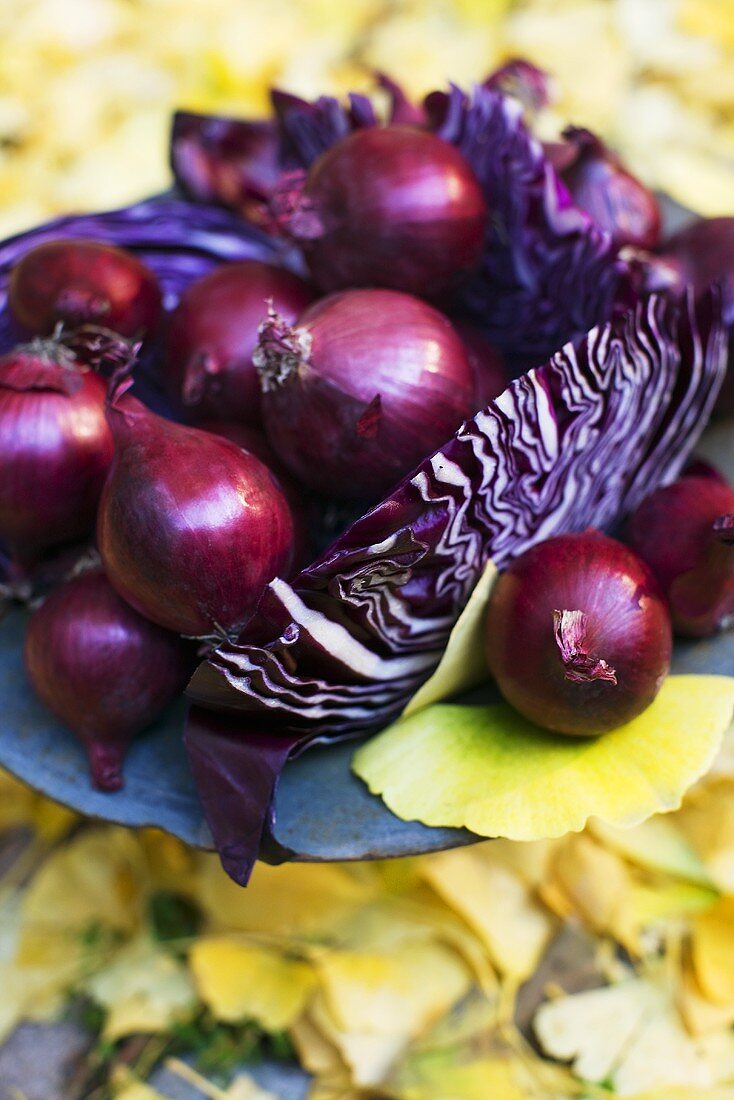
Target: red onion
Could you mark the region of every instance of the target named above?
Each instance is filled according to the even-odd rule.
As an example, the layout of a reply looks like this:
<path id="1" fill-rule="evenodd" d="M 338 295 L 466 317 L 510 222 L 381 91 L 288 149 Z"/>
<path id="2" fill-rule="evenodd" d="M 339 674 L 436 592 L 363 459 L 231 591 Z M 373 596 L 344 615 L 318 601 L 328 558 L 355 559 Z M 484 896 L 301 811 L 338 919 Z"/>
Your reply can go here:
<path id="1" fill-rule="evenodd" d="M 480 328 L 468 322 L 462 321 L 453 321 L 454 325 L 464 345 L 474 381 L 474 397 L 473 410 L 480 410 L 485 408 L 508 387 L 510 379 L 509 374 L 501 354 L 488 339 Z"/>
<path id="2" fill-rule="evenodd" d="M 99 550 L 110 582 L 135 609 L 160 625 L 185 635 L 200 636 L 228 633 L 236 635 L 250 616 L 266 584 L 276 575 L 288 572 L 293 552 L 293 524 L 288 504 L 273 475 L 258 459 L 227 440 L 204 431 L 179 425 L 157 416 L 132 397 L 121 395 L 121 386 L 112 394 L 107 414 L 115 441 L 115 456 L 100 504 L 98 528 Z"/>
<path id="3" fill-rule="evenodd" d="M 628 521 L 627 541 L 652 570 L 669 601 L 674 629 L 680 634 L 693 637 L 705 636 L 732 625 L 734 614 L 734 489 L 721 479 L 705 474 L 701 476 L 684 476 L 679 481 L 655 491 L 637 508 Z"/>
<path id="4" fill-rule="evenodd" d="M 631 245 L 646 249 L 654 248 L 659 241 L 661 222 L 659 206 L 653 194 L 624 167 L 619 157 L 590 132 L 582 128 L 568 127 L 562 136 L 575 148 L 576 154 L 572 162 L 561 171 L 562 179 L 569 190 L 576 206 L 588 213 L 597 224 L 611 234 L 617 246 Z"/>
<path id="5" fill-rule="evenodd" d="M 26 670 L 38 697 L 86 745 L 93 786 L 111 792 L 123 786 L 121 767 L 129 741 L 151 723 L 174 697 L 182 691 L 192 670 L 191 652 L 182 639 L 141 617 L 116 594 L 101 570 L 83 574 L 57 588 L 30 618 L 25 643 Z"/>
<path id="6" fill-rule="evenodd" d="M 69 349 L 52 341 L 35 340 L 0 357 L 0 539 L 6 543 L 16 563 L 30 563 L 52 547 L 81 538 L 93 530 L 98 502 L 113 453 L 113 442 L 104 412 L 105 386 L 102 380 L 84 368 Z"/>
<path id="7" fill-rule="evenodd" d="M 269 440 L 288 469 L 307 486 L 341 500 L 377 499 L 445 441 L 472 412 L 472 375 L 461 341 L 447 318 L 419 299 L 390 290 L 351 290 L 325 298 L 308 308 L 294 329 L 273 313 L 263 327 L 255 357 L 263 387 L 263 414 Z"/>
<path id="8" fill-rule="evenodd" d="M 697 295 L 714 282 L 722 283 L 724 317 L 729 329 L 729 354 L 727 374 L 717 400 L 716 411 L 719 415 L 730 416 L 734 413 L 734 217 L 719 217 L 698 220 L 669 239 L 662 248 L 662 259 L 668 264 L 679 268 L 684 279 L 692 284 Z"/>
<path id="9" fill-rule="evenodd" d="M 39 245 L 27 252 L 13 269 L 9 286 L 8 303 L 14 319 L 31 334 L 49 334 L 60 321 L 73 326 L 89 323 L 102 325 L 124 336 L 141 335 L 154 329 L 161 312 L 161 292 L 154 274 L 147 266 L 131 253 L 107 244 L 87 240 L 59 239 Z"/>
<path id="10" fill-rule="evenodd" d="M 251 427 L 229 421 L 208 421 L 197 424 L 198 428 L 211 432 L 231 441 L 260 460 L 275 476 L 289 504 L 294 527 L 293 562 L 291 573 L 298 571 L 307 564 L 310 558 L 309 515 L 309 506 L 314 502 L 310 493 L 293 478 L 276 454 L 263 432 Z"/>
<path id="11" fill-rule="evenodd" d="M 477 179 L 458 149 L 431 133 L 408 125 L 358 130 L 340 140 L 315 161 L 301 185 L 282 190 L 275 198 L 274 213 L 284 228 L 302 246 L 314 281 L 325 291 L 355 286 L 383 286 L 431 297 L 449 290 L 461 275 L 476 268 L 482 254 L 488 207 Z"/>
<path id="12" fill-rule="evenodd" d="M 654 699 L 669 669 L 672 645 L 670 617 L 651 572 L 628 548 L 594 530 L 554 537 L 526 551 L 499 577 L 490 597 L 486 626 L 488 664 L 502 694 L 520 713 L 545 728 L 576 736 L 598 735 L 622 725 L 644 711 Z"/>
<path id="13" fill-rule="evenodd" d="M 258 327 L 266 315 L 268 300 L 290 324 L 314 298 L 313 290 L 295 274 L 257 260 L 223 265 L 192 284 L 184 293 L 172 317 L 168 338 L 166 375 L 168 388 L 173 398 L 199 416 L 241 421 L 256 426 L 260 421 L 260 386 L 252 355 L 258 339 Z"/>

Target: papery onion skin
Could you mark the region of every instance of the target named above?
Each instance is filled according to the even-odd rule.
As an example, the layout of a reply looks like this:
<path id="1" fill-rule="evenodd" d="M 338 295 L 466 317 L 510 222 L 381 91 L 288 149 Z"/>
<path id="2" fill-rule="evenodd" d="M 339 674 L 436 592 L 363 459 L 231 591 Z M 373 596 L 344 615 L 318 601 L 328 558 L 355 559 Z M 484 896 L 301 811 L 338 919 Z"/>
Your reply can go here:
<path id="1" fill-rule="evenodd" d="M 89 323 L 102 325 L 124 336 L 140 336 L 155 329 L 161 312 L 161 292 L 154 274 L 140 259 L 126 251 L 100 242 L 68 239 L 59 239 L 41 244 L 27 252 L 14 267 L 10 280 L 8 303 L 15 320 L 29 333 L 43 335 L 51 333 L 59 322 L 73 326 Z"/>
<path id="2" fill-rule="evenodd" d="M 311 166 L 301 191 L 283 194 L 274 209 L 286 232 L 301 244 L 314 282 L 325 292 L 356 286 L 386 287 L 432 298 L 456 285 L 462 275 L 476 268 L 482 255 L 487 218 L 487 203 L 474 173 L 457 148 L 428 132 L 409 125 L 358 130 L 339 141 Z"/>
<path id="3" fill-rule="evenodd" d="M 0 356 L 0 538 L 8 546 L 16 564 L 35 560 L 51 548 L 82 538 L 94 530 L 97 506 L 113 453 L 113 441 L 104 412 L 105 384 L 97 375 L 83 369 L 70 351 L 50 341 L 29 343 Z"/>
<path id="4" fill-rule="evenodd" d="M 667 608 L 650 570 L 626 546 L 591 529 L 582 533 L 556 536 L 536 545 L 516 559 L 498 579 L 490 597 L 486 623 L 486 650 L 489 668 L 505 698 L 522 714 L 544 728 L 574 736 L 596 736 L 618 727 L 639 715 L 652 703 L 669 669 L 672 649 L 671 623 Z"/>
<path id="5" fill-rule="evenodd" d="M 202 637 L 238 633 L 253 612 L 265 585 L 275 576 L 288 574 L 293 556 L 293 522 L 287 502 L 274 476 L 259 460 L 224 438 L 160 418 L 132 397 L 114 397 L 107 411 L 115 442 L 115 456 L 99 507 L 98 546 L 109 580 L 124 599 L 153 622 L 181 634 Z"/>
<path id="6" fill-rule="evenodd" d="M 610 233 L 618 247 L 628 245 L 650 250 L 660 242 L 661 218 L 659 206 L 652 192 L 626 169 L 617 155 L 589 131 L 581 128 L 568 127 L 562 136 L 577 150 L 573 161 L 561 171 L 561 175 L 576 205 L 591 216 L 597 225 Z"/>
<path id="7" fill-rule="evenodd" d="M 641 503 L 629 518 L 626 531 L 626 541 L 650 567 L 669 601 L 674 629 L 681 636 L 704 637 L 731 626 L 734 619 L 734 490 L 719 476 L 705 473 L 685 476 L 672 484 L 657 490 Z"/>
<path id="8" fill-rule="evenodd" d="M 268 302 L 291 324 L 314 298 L 315 292 L 303 279 L 281 268 L 255 260 L 223 265 L 189 286 L 172 316 L 168 333 L 165 373 L 167 387 L 171 397 L 196 419 L 207 418 L 237 420 L 254 427 L 260 424 L 260 383 L 252 357 L 257 342 L 259 326 L 267 314 Z"/>
<path id="9" fill-rule="evenodd" d="M 147 727 L 184 688 L 193 664 L 192 648 L 175 635 L 146 620 L 120 598 L 101 571 L 95 570 L 72 579 L 55 590 L 29 620 L 25 645 L 25 667 L 36 694 L 52 713 L 74 732 L 87 750 L 93 786 L 111 792 L 123 786 L 122 763 L 129 742 Z"/>
<path id="10" fill-rule="evenodd" d="M 263 385 L 263 414 L 268 438 L 284 464 L 304 484 L 335 499 L 373 501 L 448 439 L 472 410 L 473 386 L 469 364 L 461 340 L 446 317 L 419 299 L 394 291 L 372 289 L 347 291 L 324 298 L 307 309 L 293 329 L 274 318 L 263 328 L 256 358 Z"/>
<path id="11" fill-rule="evenodd" d="M 474 398 L 473 411 L 478 411 L 485 408 L 502 393 L 509 383 L 510 377 L 502 355 L 485 335 L 479 327 L 469 322 L 454 320 L 454 325 L 463 343 L 471 369 L 474 382 Z"/>

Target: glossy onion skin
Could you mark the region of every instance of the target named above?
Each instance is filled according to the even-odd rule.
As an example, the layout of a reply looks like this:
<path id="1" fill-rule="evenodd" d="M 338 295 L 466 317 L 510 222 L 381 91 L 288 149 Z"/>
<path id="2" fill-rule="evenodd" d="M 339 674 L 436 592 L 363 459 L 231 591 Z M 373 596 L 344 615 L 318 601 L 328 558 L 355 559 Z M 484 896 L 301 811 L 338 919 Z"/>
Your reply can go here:
<path id="1" fill-rule="evenodd" d="M 296 221 L 292 228 L 304 251 L 313 279 L 324 292 L 359 286 L 383 286 L 431 298 L 450 289 L 461 275 L 474 269 L 481 258 L 487 220 L 487 203 L 471 168 L 456 148 L 429 132 L 404 125 L 358 130 L 338 142 L 318 158 L 309 171 L 303 198 L 306 210 L 314 212 L 321 225 L 321 236 L 310 227 L 301 235 Z"/>
<path id="2" fill-rule="evenodd" d="M 84 537 L 94 529 L 97 506 L 113 453 L 113 441 L 104 412 L 105 384 L 95 374 L 61 366 L 19 348 L 0 358 L 0 535 L 17 561 L 32 561 L 52 547 Z"/>
<path id="3" fill-rule="evenodd" d="M 184 688 L 193 665 L 190 647 L 174 634 L 164 630 L 139 615 L 119 597 L 100 570 L 81 575 L 54 590 L 29 621 L 25 644 L 25 666 L 37 696 L 59 720 L 72 730 L 87 749 L 93 784 L 100 789 L 115 790 L 122 786 L 121 764 L 127 747 L 132 738 L 145 729 Z"/>
<path id="4" fill-rule="evenodd" d="M 527 718 L 545 728 L 573 736 L 594 736 L 619 727 L 641 713 L 652 703 L 668 671 L 673 646 L 669 613 L 651 572 L 626 546 L 592 530 L 582 533 L 557 536 L 536 545 L 516 559 L 497 580 L 490 598 L 486 624 L 486 650 L 489 668 L 505 698 Z M 588 617 L 587 647 L 591 654 L 606 661 L 616 672 L 617 684 L 601 679 L 580 683 L 567 679 L 554 632 L 555 610 L 582 610 Z"/>
<path id="5" fill-rule="evenodd" d="M 99 549 L 109 580 L 124 599 L 145 616 L 164 627 L 187 636 L 207 636 L 224 631 L 236 634 L 250 617 L 266 584 L 275 576 L 288 574 L 293 552 L 293 523 L 287 501 L 273 474 L 257 459 L 227 440 L 204 431 L 179 425 L 153 414 L 133 398 L 124 397 L 109 408 L 108 415 L 115 440 L 115 455 L 100 503 L 97 533 Z"/>
<path id="6" fill-rule="evenodd" d="M 461 341 L 446 317 L 419 299 L 392 290 L 350 290 L 324 298 L 307 309 L 294 330 L 311 338 L 311 351 L 281 384 L 272 386 L 263 393 L 263 413 L 268 439 L 287 468 L 306 486 L 337 499 L 374 502 L 450 438 L 472 411 L 473 385 L 468 361 Z"/>
<path id="7" fill-rule="evenodd" d="M 272 300 L 275 310 L 289 322 L 293 322 L 314 298 L 314 290 L 298 276 L 269 264 L 253 260 L 222 265 L 187 287 L 171 319 L 166 352 L 166 381 L 171 398 L 196 419 L 209 418 L 240 421 L 256 428 L 260 423 L 260 384 L 252 356 L 257 342 L 259 326 L 267 314 L 267 301 Z"/>
<path id="8" fill-rule="evenodd" d="M 596 224 L 610 233 L 617 247 L 632 246 L 644 249 L 653 249 L 660 242 L 661 216 L 658 203 L 653 193 L 624 167 L 619 157 L 592 134 L 584 129 L 570 127 L 564 133 L 564 137 L 578 151 L 575 160 L 561 172 L 562 178 L 569 190 L 575 204 L 592 217 Z"/>
<path id="9" fill-rule="evenodd" d="M 712 634 L 731 625 L 734 614 L 734 490 L 720 476 L 703 471 L 697 476 L 685 476 L 670 485 L 657 490 L 642 502 L 628 520 L 626 538 L 632 548 L 650 567 L 669 601 L 674 630 L 682 636 L 700 637 Z M 726 516 L 732 517 L 732 527 L 718 537 L 713 528 L 715 521 Z"/>
<path id="10" fill-rule="evenodd" d="M 59 321 L 74 327 L 86 323 L 97 324 L 129 337 L 143 335 L 156 327 L 161 311 L 161 292 L 154 273 L 133 254 L 101 242 L 59 239 L 41 244 L 27 252 L 14 268 L 10 280 L 8 302 L 12 315 L 22 328 L 31 334 L 46 335 L 53 331 Z"/>

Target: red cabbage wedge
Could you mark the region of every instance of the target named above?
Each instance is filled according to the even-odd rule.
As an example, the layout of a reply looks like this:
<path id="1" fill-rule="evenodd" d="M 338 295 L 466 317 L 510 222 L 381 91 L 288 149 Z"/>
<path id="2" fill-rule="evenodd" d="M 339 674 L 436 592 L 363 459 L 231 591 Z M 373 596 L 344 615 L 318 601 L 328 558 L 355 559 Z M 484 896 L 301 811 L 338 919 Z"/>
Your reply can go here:
<path id="1" fill-rule="evenodd" d="M 726 350 L 718 296 L 708 294 L 694 306 L 691 296 L 678 303 L 655 296 L 555 354 L 549 362 L 517 379 L 495 402 L 464 425 L 447 445 L 423 462 L 388 498 L 356 522 L 290 584 L 278 578 L 270 584 L 240 643 L 221 646 L 195 673 L 188 691 L 195 703 L 185 738 L 195 778 L 225 868 L 238 882 L 246 882 L 261 844 L 267 846 L 273 792 L 285 761 L 311 744 L 378 730 L 393 720 L 436 667 L 451 629 L 490 557 L 500 568 L 534 543 L 558 533 L 613 525 L 654 488 L 675 479 L 707 420 L 724 374 Z"/>

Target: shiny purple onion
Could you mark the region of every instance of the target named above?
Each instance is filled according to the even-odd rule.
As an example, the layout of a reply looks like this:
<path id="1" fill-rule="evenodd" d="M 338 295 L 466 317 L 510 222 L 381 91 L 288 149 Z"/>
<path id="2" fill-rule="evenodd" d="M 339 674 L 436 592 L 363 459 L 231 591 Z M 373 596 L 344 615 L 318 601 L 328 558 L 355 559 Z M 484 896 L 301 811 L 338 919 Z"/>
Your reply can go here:
<path id="1" fill-rule="evenodd" d="M 375 500 L 449 438 L 472 410 L 473 386 L 469 364 L 461 340 L 446 317 L 419 299 L 393 290 L 350 290 L 324 298 L 308 308 L 293 328 L 274 313 L 263 326 L 255 360 L 261 375 L 264 423 L 270 442 L 285 465 L 302 483 L 326 495 L 345 500 Z"/>
<path id="2" fill-rule="evenodd" d="M 299 276 L 272 265 L 252 260 L 222 265 L 187 288 L 172 316 L 168 333 L 165 369 L 166 384 L 171 398 L 196 419 L 207 418 L 234 420 L 256 427 L 261 422 L 259 377 L 252 358 L 258 338 L 259 325 L 266 316 L 269 302 L 291 324 L 313 299 L 314 291 Z"/>
<path id="3" fill-rule="evenodd" d="M 163 419 L 129 396 L 123 396 L 113 391 L 107 413 L 115 444 L 115 456 L 99 507 L 98 546 L 109 580 L 123 598 L 144 616 L 169 629 L 189 636 L 236 635 L 251 616 L 266 584 L 275 576 L 288 574 L 293 554 L 293 523 L 287 501 L 274 476 L 258 459 L 221 437 Z"/>
<path id="4" fill-rule="evenodd" d="M 715 473 L 703 472 L 685 476 L 672 484 L 658 489 L 643 501 L 629 518 L 626 537 L 629 544 L 651 569 L 669 600 L 674 630 L 683 636 L 698 637 L 709 635 L 731 626 L 734 621 L 734 489 Z"/>
<path id="5" fill-rule="evenodd" d="M 83 538 L 93 530 L 99 500 L 113 453 L 113 439 L 104 415 L 105 385 L 99 377 L 85 369 L 69 349 L 53 341 L 36 340 L 0 356 L 0 539 L 6 544 L 17 568 L 30 565 L 52 548 Z"/>
<path id="6" fill-rule="evenodd" d="M 318 158 L 304 177 L 299 177 L 275 196 L 273 211 L 284 231 L 301 246 L 314 281 L 324 291 L 360 286 L 382 286 L 426 296 L 436 296 L 455 286 L 462 276 L 476 268 L 481 258 L 487 221 L 487 203 L 473 171 L 458 149 L 436 136 L 410 125 L 360 129 L 339 141 Z"/>
<path id="7" fill-rule="evenodd" d="M 142 617 L 119 597 L 100 570 L 81 575 L 57 588 L 31 616 L 26 634 L 25 661 L 28 676 L 38 697 L 59 720 L 69 727 L 86 748 L 93 785 L 101 790 L 114 791 L 123 786 L 122 765 L 129 742 L 147 727 L 184 688 L 193 664 L 191 649 L 180 638 Z"/>
<path id="8" fill-rule="evenodd" d="M 650 570 L 629 548 L 591 528 L 583 533 L 560 535 L 539 543 L 522 554 L 500 575 L 491 594 L 486 621 L 486 650 L 489 668 L 503 696 L 525 717 L 547 729 L 574 736 L 595 736 L 623 725 L 644 711 L 655 698 L 668 671 L 673 647 L 669 613 Z"/>

